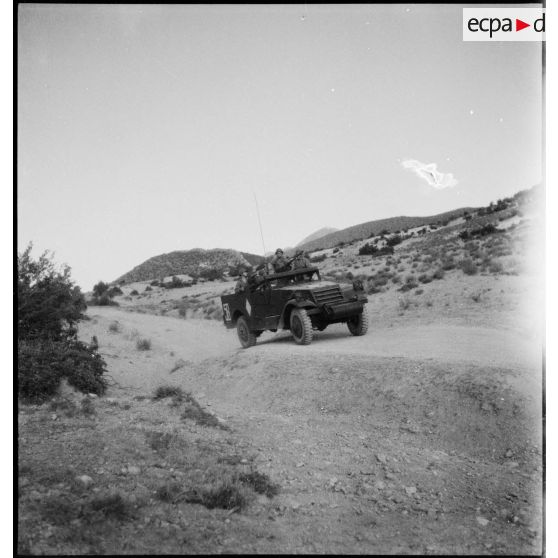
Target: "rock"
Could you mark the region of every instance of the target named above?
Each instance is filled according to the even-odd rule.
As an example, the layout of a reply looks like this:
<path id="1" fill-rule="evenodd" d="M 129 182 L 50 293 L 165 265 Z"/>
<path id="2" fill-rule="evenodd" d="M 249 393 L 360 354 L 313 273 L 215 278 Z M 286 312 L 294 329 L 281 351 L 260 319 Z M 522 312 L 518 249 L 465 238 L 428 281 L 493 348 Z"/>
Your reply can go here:
<path id="1" fill-rule="evenodd" d="M 93 480 L 90 476 L 86 475 L 82 475 L 77 477 L 76 476 L 76 481 L 78 481 L 83 487 L 88 488 L 92 485 L 94 481 Z"/>
<path id="2" fill-rule="evenodd" d="M 376 489 L 381 490 L 385 489 L 386 486 L 384 482 L 380 480 L 378 481 L 376 481 L 376 483 L 374 485 Z"/>
<path id="3" fill-rule="evenodd" d="M 95 394 L 93 393 L 89 393 L 86 395 L 90 398 L 95 399 L 99 397 Z"/>
<path id="4" fill-rule="evenodd" d="M 388 472 L 385 473 L 385 478 L 389 480 L 394 480 L 397 478 L 392 473 Z"/>
<path id="5" fill-rule="evenodd" d="M 512 457 L 513 455 L 513 451 L 510 449 L 508 449 L 505 454 L 505 457 L 508 458 Z"/>
<path id="6" fill-rule="evenodd" d="M 55 421 L 58 419 L 58 415 L 56 414 L 52 414 L 51 417 L 52 420 Z"/>
<path id="7" fill-rule="evenodd" d="M 376 456 L 377 461 L 383 464 L 386 464 L 387 462 L 387 458 L 384 454 L 378 453 Z"/>
<path id="8" fill-rule="evenodd" d="M 405 487 L 405 491 L 409 496 L 415 494 L 417 491 L 416 487 L 412 486 L 408 487 Z"/>
<path id="9" fill-rule="evenodd" d="M 22 488 L 30 484 L 30 482 L 28 478 L 27 477 L 23 477 L 19 479 L 19 487 Z"/>
<path id="10" fill-rule="evenodd" d="M 137 475 L 141 473 L 141 469 L 139 467 L 135 466 L 128 466 L 127 469 L 127 473 L 131 475 Z"/>
<path id="11" fill-rule="evenodd" d="M 483 527 L 487 526 L 489 522 L 489 520 L 481 516 L 477 516 L 476 519 L 477 523 Z"/>
<path id="12" fill-rule="evenodd" d="M 296 464 L 296 468 L 300 468 L 305 466 L 305 463 L 304 462 L 300 462 Z"/>

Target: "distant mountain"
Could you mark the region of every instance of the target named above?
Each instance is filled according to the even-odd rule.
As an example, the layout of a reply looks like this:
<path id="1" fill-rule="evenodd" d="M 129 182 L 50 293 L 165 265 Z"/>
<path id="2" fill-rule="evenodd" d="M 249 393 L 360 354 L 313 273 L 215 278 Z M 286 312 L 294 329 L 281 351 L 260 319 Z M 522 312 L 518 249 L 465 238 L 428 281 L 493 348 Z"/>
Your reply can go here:
<path id="1" fill-rule="evenodd" d="M 128 283 L 137 281 L 160 280 L 165 277 L 175 275 L 195 275 L 206 269 L 216 269 L 224 272 L 229 266 L 248 265 L 258 265 L 264 259 L 260 256 L 228 249 L 213 249 L 209 250 L 199 249 L 193 249 L 184 251 L 176 251 L 152 257 L 121 276 L 115 281 Z"/>
<path id="2" fill-rule="evenodd" d="M 418 217 L 412 217 L 402 216 L 389 218 L 366 222 L 327 234 L 317 239 L 308 241 L 304 241 L 297 246 L 309 252 L 310 251 L 334 247 L 340 243 L 347 243 L 368 238 L 374 234 L 376 235 L 384 231 L 391 233 L 396 231 L 431 224 L 439 224 L 463 215 L 464 212 L 469 212 L 474 211 L 478 208 L 465 207 L 432 216 Z"/>
<path id="3" fill-rule="evenodd" d="M 325 227 L 316 231 L 299 242 L 296 246 L 301 246 L 304 244 L 309 243 L 320 238 L 324 237 L 324 236 L 338 231 L 338 229 L 331 227 Z"/>

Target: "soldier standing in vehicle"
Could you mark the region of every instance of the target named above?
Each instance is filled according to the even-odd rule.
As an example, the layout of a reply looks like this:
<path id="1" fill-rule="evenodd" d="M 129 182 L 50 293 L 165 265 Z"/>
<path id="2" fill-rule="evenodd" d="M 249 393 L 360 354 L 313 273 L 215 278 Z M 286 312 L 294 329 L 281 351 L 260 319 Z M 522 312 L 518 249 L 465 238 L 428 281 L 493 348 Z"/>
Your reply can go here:
<path id="1" fill-rule="evenodd" d="M 248 283 L 247 274 L 247 270 L 243 269 L 235 287 L 235 294 L 241 293 L 246 291 Z"/>
<path id="2" fill-rule="evenodd" d="M 302 251 L 301 251 L 299 252 L 298 252 L 293 262 L 293 266 L 294 270 L 303 268 L 310 267 L 310 262 L 308 258 L 306 253 Z"/>
<path id="3" fill-rule="evenodd" d="M 311 265 L 306 252 L 301 251 L 297 253 L 293 262 L 293 269 L 295 270 L 309 267 Z M 311 274 L 307 274 L 303 275 L 297 275 L 295 280 L 299 281 L 311 278 Z"/>
<path id="4" fill-rule="evenodd" d="M 290 266 L 288 261 L 285 257 L 282 249 L 278 248 L 275 253 L 275 256 L 272 258 L 271 263 L 275 272 L 277 273 L 289 270 Z"/>

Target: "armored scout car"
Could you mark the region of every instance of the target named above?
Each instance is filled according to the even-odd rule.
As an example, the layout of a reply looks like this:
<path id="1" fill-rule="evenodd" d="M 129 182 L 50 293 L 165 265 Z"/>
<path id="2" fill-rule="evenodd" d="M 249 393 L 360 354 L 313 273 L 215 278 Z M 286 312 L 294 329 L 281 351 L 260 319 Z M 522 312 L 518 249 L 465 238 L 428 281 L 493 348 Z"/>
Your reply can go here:
<path id="1" fill-rule="evenodd" d="M 228 329 L 236 328 L 241 345 L 245 348 L 253 346 L 263 331 L 290 330 L 296 343 L 306 346 L 312 342 L 313 330 L 323 331 L 330 323 L 346 323 L 351 334 L 357 336 L 366 334 L 368 327 L 368 316 L 364 307 L 368 301 L 361 282 L 357 280 L 351 284 L 343 285 L 321 279 L 319 269 L 315 267 L 307 267 L 289 271 L 259 276 L 259 284 L 251 282 L 245 292 L 221 296 L 224 324 Z"/>

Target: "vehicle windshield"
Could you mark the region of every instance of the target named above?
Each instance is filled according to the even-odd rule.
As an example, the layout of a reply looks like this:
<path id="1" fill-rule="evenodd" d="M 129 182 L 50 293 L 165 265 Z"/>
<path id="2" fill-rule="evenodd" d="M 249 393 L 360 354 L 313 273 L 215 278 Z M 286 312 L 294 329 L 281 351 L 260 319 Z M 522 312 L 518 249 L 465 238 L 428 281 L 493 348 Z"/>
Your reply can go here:
<path id="1" fill-rule="evenodd" d="M 266 275 L 261 275 L 259 281 L 256 279 L 252 286 L 252 290 L 256 290 L 262 288 L 266 285 L 279 286 L 283 286 L 291 284 L 302 283 L 316 281 L 320 281 L 320 276 L 319 269 L 315 267 L 309 267 Z"/>

